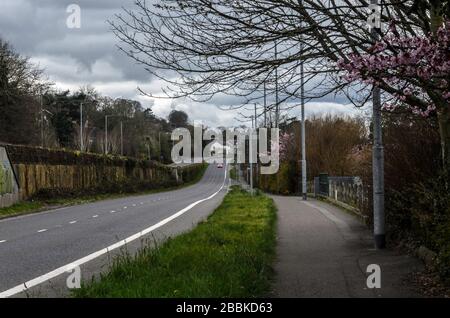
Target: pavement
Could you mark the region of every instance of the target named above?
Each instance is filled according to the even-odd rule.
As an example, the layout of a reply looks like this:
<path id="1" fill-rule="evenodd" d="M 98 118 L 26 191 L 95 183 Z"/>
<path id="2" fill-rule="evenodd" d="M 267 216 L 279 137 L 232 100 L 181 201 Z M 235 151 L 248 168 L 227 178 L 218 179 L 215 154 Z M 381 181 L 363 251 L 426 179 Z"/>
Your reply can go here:
<path id="1" fill-rule="evenodd" d="M 273 297 L 324 297 L 355 298 L 362 297 L 367 298 L 390 297 L 422 297 L 418 293 L 408 286 L 406 276 L 411 273 L 423 270 L 423 262 L 411 256 L 403 255 L 390 249 L 375 250 L 371 231 L 354 216 L 340 209 L 321 201 L 311 200 L 304 202 L 298 197 L 292 197 L 272 196 L 278 208 L 278 234 L 277 259 L 275 265 L 276 278 L 273 289 Z M 380 273 L 381 288 L 368 288 L 367 279 L 372 272 L 366 272 L 370 264 L 379 265 Z"/>
<path id="2" fill-rule="evenodd" d="M 108 269 L 115 256 L 124 253 L 133 253 L 146 243 L 157 244 L 169 237 L 188 231 L 213 212 L 220 203 L 226 193 L 229 183 L 225 168 L 218 168 L 214 165 L 210 165 L 201 180 L 195 185 L 172 191 L 102 201 L 13 218 L 0 220 L 0 297 L 64 297 L 69 295 L 70 291 L 67 286 L 66 282 L 72 272 L 65 272 L 72 264 L 80 265 L 82 280 L 89 280 Z"/>

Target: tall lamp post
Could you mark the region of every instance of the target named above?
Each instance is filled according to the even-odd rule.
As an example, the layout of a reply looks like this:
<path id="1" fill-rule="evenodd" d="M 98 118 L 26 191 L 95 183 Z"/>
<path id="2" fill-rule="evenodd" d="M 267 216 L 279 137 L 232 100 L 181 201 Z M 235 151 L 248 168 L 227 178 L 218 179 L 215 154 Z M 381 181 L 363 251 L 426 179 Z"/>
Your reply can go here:
<path id="1" fill-rule="evenodd" d="M 374 239 L 376 248 L 381 249 L 385 248 L 385 224 L 384 201 L 384 150 L 382 142 L 381 110 L 381 92 L 379 87 L 374 87 L 373 90 L 372 102 L 373 110 L 373 149 L 373 199 L 374 221 Z M 378 30 L 380 26 L 378 21 L 371 21 L 374 22 L 371 26 L 371 34 L 373 41 L 378 41 Z M 374 10 L 379 10 L 378 4 L 378 0 L 371 0 L 371 5 L 377 9 Z"/>
<path id="2" fill-rule="evenodd" d="M 121 156 L 125 155 L 124 154 L 123 145 L 123 122 L 121 119 L 120 124 L 120 128 L 121 144 Z"/>
<path id="3" fill-rule="evenodd" d="M 302 59 L 300 63 L 301 97 L 301 147 L 302 151 L 301 168 L 302 182 L 301 180 L 302 192 L 303 200 L 307 200 L 307 185 L 306 152 L 306 133 L 305 110 L 305 99 L 304 76 L 304 66 L 303 55 L 304 49 L 303 38 L 301 35 L 300 40 L 300 52 L 302 56 Z M 303 4 L 303 1 L 300 2 Z"/>
<path id="4" fill-rule="evenodd" d="M 108 154 L 108 118 L 111 117 L 120 117 L 120 115 L 105 115 L 105 154 Z M 120 125 L 121 143 L 121 155 L 123 155 L 123 123 L 121 120 Z"/>
<path id="5" fill-rule="evenodd" d="M 80 151 L 82 152 L 84 147 L 83 142 L 83 102 L 81 102 L 80 105 Z"/>

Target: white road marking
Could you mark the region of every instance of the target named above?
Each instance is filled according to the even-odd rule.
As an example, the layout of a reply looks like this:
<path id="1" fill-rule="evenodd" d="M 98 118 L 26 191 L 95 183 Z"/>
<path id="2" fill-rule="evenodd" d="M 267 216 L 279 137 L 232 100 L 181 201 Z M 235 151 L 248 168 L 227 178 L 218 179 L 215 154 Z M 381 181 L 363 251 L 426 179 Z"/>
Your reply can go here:
<path id="1" fill-rule="evenodd" d="M 182 215 L 197 205 L 213 198 L 224 188 L 226 177 L 226 169 L 225 171 L 223 183 L 218 191 L 217 191 L 208 197 L 192 203 L 183 209 L 155 224 L 127 238 L 105 248 L 75 261 L 67 265 L 58 268 L 48 273 L 23 283 L 0 293 L 0 298 L 6 298 L 15 295 L 49 280 L 67 272 L 92 260 L 110 252 L 111 251 L 121 247 L 146 235 L 168 223 Z"/>
<path id="2" fill-rule="evenodd" d="M 74 221 L 70 221 L 69 224 L 74 224 L 78 222 L 76 221 L 75 219 Z"/>
<path id="3" fill-rule="evenodd" d="M 92 218 L 98 218 L 98 215 L 93 215 Z"/>
<path id="4" fill-rule="evenodd" d="M 145 203 L 141 202 L 139 203 L 142 205 Z"/>
<path id="5" fill-rule="evenodd" d="M 131 205 L 134 207 L 136 207 L 136 204 Z"/>
<path id="6" fill-rule="evenodd" d="M 40 233 L 45 232 L 48 230 L 46 229 L 40 229 L 42 230 L 38 230 L 37 233 Z"/>
<path id="7" fill-rule="evenodd" d="M 116 213 L 116 211 L 112 210 L 111 209 L 110 213 Z"/>
<path id="8" fill-rule="evenodd" d="M 127 209 L 127 206 L 124 206 L 123 209 Z"/>
<path id="9" fill-rule="evenodd" d="M 0 244 L 3 243 L 7 242 L 5 241 L 7 240 L 0 240 Z"/>

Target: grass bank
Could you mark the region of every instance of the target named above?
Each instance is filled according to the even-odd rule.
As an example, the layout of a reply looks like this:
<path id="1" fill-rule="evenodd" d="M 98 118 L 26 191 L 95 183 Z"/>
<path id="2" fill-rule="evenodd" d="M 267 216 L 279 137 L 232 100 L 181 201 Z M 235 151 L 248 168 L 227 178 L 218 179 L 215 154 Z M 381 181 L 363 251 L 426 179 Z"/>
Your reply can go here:
<path id="1" fill-rule="evenodd" d="M 0 208 L 0 219 L 22 215 L 40 212 L 63 207 L 84 204 L 98 201 L 118 198 L 130 196 L 152 194 L 161 192 L 177 190 L 197 183 L 203 176 L 208 166 L 206 163 L 196 176 L 189 182 L 175 186 L 165 187 L 143 191 L 120 192 L 114 193 L 88 194 L 90 195 L 82 194 L 72 194 L 74 195 L 64 197 L 42 198 L 38 196 L 32 200 L 20 202 L 7 208 Z"/>
<path id="2" fill-rule="evenodd" d="M 258 297 L 266 295 L 270 287 L 272 272 L 271 266 L 275 252 L 275 222 L 276 216 L 275 207 L 271 199 L 263 195 L 252 196 L 234 186 L 222 203 L 208 219 L 200 224 L 192 231 L 169 240 L 156 248 L 147 247 L 140 250 L 135 256 L 123 255 L 117 258 L 109 272 L 103 275 L 97 280 L 84 285 L 73 293 L 77 297 L 236 297 Z"/>

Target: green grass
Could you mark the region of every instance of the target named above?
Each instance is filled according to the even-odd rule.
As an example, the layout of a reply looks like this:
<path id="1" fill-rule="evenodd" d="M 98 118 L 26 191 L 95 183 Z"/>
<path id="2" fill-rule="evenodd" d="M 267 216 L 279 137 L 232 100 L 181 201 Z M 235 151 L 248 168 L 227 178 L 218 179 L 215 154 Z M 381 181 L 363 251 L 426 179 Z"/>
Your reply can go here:
<path id="1" fill-rule="evenodd" d="M 9 207 L 5 208 L 0 208 L 0 219 L 6 217 L 8 217 L 23 214 L 30 213 L 30 211 L 40 211 L 45 206 L 44 203 L 40 202 L 32 201 L 25 201 L 13 205 Z"/>
<path id="2" fill-rule="evenodd" d="M 203 176 L 208 166 L 205 164 L 198 174 L 192 181 L 175 186 L 167 187 L 132 193 L 115 193 L 103 194 L 81 195 L 76 197 L 44 199 L 36 198 L 29 201 L 23 201 L 6 208 L 0 208 L 0 219 L 10 217 L 27 214 L 35 213 L 51 209 L 54 209 L 62 207 L 84 204 L 98 201 L 118 198 L 130 196 L 145 195 L 168 191 L 171 191 L 190 186 L 198 182 Z"/>
<path id="3" fill-rule="evenodd" d="M 81 289 L 74 291 L 74 297 L 180 297 L 184 298 L 199 297 L 260 297 L 268 294 L 273 273 L 271 265 L 274 258 L 275 242 L 275 226 L 276 212 L 272 199 L 262 195 L 251 197 L 248 193 L 234 187 L 223 202 L 208 219 L 189 232 L 168 240 L 160 246 L 155 248 L 150 244 L 143 248 L 135 256 L 125 255 L 118 256 L 109 271 L 98 279 L 83 285 Z"/>

